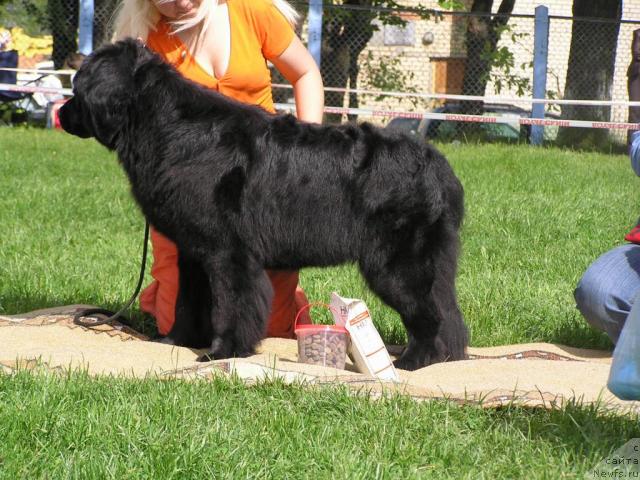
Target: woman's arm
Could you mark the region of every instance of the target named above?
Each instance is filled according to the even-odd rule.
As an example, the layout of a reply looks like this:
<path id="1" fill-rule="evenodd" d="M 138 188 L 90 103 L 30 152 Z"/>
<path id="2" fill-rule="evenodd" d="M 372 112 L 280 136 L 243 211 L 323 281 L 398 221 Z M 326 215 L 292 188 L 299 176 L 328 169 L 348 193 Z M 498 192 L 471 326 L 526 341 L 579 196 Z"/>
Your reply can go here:
<path id="1" fill-rule="evenodd" d="M 318 123 L 322 122 L 324 102 L 324 91 L 320 72 L 313 58 L 296 35 L 290 45 L 280 56 L 271 60 L 274 65 L 293 86 L 298 119 L 309 122 Z"/>

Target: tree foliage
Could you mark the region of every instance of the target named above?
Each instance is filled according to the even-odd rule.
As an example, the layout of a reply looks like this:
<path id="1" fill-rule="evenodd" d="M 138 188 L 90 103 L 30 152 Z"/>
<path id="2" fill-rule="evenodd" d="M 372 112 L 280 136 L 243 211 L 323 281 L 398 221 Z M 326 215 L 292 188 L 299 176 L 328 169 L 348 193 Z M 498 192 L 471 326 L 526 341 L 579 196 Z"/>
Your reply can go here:
<path id="1" fill-rule="evenodd" d="M 29 35 L 41 35 L 49 32 L 49 23 L 47 13 L 47 0 L 0 0 L 0 27 L 9 28 L 17 26 L 22 27 Z"/>
<path id="2" fill-rule="evenodd" d="M 508 70 L 513 66 L 513 53 L 505 47 L 497 48 L 498 43 L 503 33 L 508 30 L 507 23 L 514 6 L 516 0 L 502 0 L 496 14 L 492 16 L 492 11 L 494 0 L 474 0 L 470 10 L 471 15 L 468 20 L 465 43 L 467 55 L 466 59 L 462 90 L 462 95 L 484 96 L 492 67 L 497 65 Z M 462 107 L 462 112 L 469 114 L 481 114 L 483 110 L 483 101 L 465 101 Z M 469 129 L 475 126 L 470 124 Z M 525 85 L 520 85 L 521 90 Z"/>
<path id="3" fill-rule="evenodd" d="M 424 19 L 434 18 L 438 13 L 421 5 L 409 9 L 392 0 L 344 0 L 339 2 L 334 0 L 325 2 L 322 40 L 321 70 L 325 86 L 342 88 L 355 87 L 361 67 L 358 62 L 359 56 L 378 29 L 378 23 L 384 25 L 405 25 L 406 21 L 398 12 L 408 10 Z M 333 106 L 343 106 L 344 92 L 327 92 L 325 99 L 327 104 Z M 463 4 L 458 0 L 437 0 L 441 8 L 462 8 Z M 359 107 L 358 95 L 349 94 L 348 107 L 355 108 Z M 381 67 L 394 69 L 394 61 L 382 61 Z M 340 116 L 328 115 L 326 120 L 339 122 Z M 403 78 L 397 75 L 393 78 Z"/>

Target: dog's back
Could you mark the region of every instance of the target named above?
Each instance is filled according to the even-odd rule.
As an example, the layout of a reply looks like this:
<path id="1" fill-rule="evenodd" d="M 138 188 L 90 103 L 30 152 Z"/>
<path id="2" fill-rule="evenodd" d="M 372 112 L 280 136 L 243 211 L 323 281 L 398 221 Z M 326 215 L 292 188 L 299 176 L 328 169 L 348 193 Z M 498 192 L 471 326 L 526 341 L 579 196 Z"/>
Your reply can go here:
<path id="1" fill-rule="evenodd" d="M 362 233 L 373 224 L 392 232 L 418 222 L 423 229 L 434 223 L 443 214 L 454 216 L 453 224 L 459 225 L 462 217 L 462 187 L 445 159 L 437 150 L 410 137 L 382 130 L 368 124 L 333 126 L 320 126 L 301 123 L 289 116 L 276 116 L 270 118 L 263 138 L 255 141 L 265 143 L 258 149 L 257 158 L 249 159 L 243 189 L 246 238 L 261 239 L 260 247 L 268 265 L 273 268 L 299 268 L 310 265 L 331 265 L 353 260 L 370 240 Z M 313 240 L 323 238 L 322 243 Z"/>

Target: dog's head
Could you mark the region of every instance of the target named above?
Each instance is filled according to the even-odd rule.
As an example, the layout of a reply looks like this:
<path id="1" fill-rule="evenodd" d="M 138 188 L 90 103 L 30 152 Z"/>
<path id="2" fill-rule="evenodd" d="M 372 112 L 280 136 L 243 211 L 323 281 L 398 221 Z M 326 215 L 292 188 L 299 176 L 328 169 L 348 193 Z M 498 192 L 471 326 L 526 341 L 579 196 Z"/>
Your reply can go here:
<path id="1" fill-rule="evenodd" d="M 127 39 L 98 49 L 85 60 L 76 74 L 73 83 L 73 97 L 62 106 L 59 114 L 62 127 L 67 132 L 82 138 L 94 137 L 109 149 L 114 149 L 117 136 L 126 123 L 127 117 L 136 96 L 136 87 L 135 76 L 140 67 L 157 57 L 137 41 Z"/>

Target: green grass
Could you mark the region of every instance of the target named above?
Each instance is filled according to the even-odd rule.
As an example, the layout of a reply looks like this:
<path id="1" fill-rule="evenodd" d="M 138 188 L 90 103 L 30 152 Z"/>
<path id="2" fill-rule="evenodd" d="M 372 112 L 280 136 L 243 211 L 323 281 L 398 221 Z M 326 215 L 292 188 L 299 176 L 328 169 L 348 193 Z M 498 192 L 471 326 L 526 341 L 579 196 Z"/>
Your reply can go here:
<path id="1" fill-rule="evenodd" d="M 575 309 L 572 292 L 583 270 L 600 254 L 619 243 L 636 218 L 637 178 L 632 174 L 626 156 L 537 149 L 525 146 L 467 146 L 442 146 L 465 186 L 467 212 L 462 234 L 463 246 L 458 283 L 460 304 L 471 332 L 472 345 L 481 346 L 538 341 L 559 342 L 575 346 L 611 348 L 606 336 L 589 328 Z M 0 254 L 0 313 L 13 313 L 43 307 L 82 302 L 116 308 L 127 300 L 137 280 L 142 242 L 143 220 L 130 196 L 125 178 L 113 155 L 92 141 L 84 141 L 55 131 L 2 129 L 0 135 L 0 223 L 3 232 Z M 397 315 L 368 291 L 355 267 L 349 265 L 330 269 L 309 269 L 302 272 L 301 282 L 311 301 L 328 300 L 331 291 L 366 300 L 386 341 L 399 344 L 405 337 Z M 152 333 L 152 323 L 139 321 L 139 326 Z M 134 321 L 143 317 L 134 310 Z"/>
<path id="2" fill-rule="evenodd" d="M 598 413 L 595 409 L 569 406 L 562 411 L 526 410 L 515 408 L 489 410 L 440 402 L 416 402 L 399 396 L 381 400 L 352 396 L 340 387 L 315 390 L 273 382 L 247 387 L 234 380 L 195 381 L 159 380 L 133 381 L 116 378 L 92 379 L 77 373 L 64 377 L 23 372 L 13 376 L 0 376 L 0 433 L 0 478 L 275 478 L 352 479 L 393 478 L 577 478 L 590 470 L 627 439 L 640 436 L 638 424 L 625 417 Z"/>
<path id="3" fill-rule="evenodd" d="M 341 389 L 312 390 L 272 382 L 249 388 L 233 381 L 195 382 L 90 378 L 79 372 L 63 377 L 20 372 L 14 376 L 0 375 L 0 478 L 163 478 L 168 476 L 199 478 L 395 478 L 399 477 L 538 478 L 579 477 L 630 438 L 640 436 L 637 417 L 614 416 L 597 409 L 575 406 L 552 412 L 514 408 L 486 410 L 440 402 L 416 403 L 399 397 L 379 401 L 350 397 Z M 573 346 L 611 348 L 606 336 L 589 328 L 576 311 L 571 293 L 582 272 L 596 256 L 618 244 L 637 217 L 637 182 L 625 156 L 514 146 L 442 146 L 465 186 L 467 214 L 462 234 L 463 248 L 458 281 L 459 299 L 475 347 L 533 341 L 560 342 Z M 71 303 L 89 303 L 116 309 L 128 299 L 137 280 L 143 223 L 115 157 L 93 142 L 76 139 L 58 132 L 4 128 L 0 132 L 0 314 Z M 404 335 L 398 317 L 369 293 L 353 266 L 302 271 L 302 283 L 311 301 L 327 300 L 331 291 L 365 299 L 385 340 L 400 343 Z M 152 323 L 135 310 L 132 318 L 145 333 L 154 333 Z"/>

